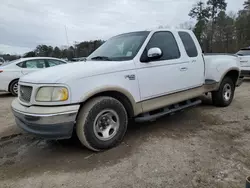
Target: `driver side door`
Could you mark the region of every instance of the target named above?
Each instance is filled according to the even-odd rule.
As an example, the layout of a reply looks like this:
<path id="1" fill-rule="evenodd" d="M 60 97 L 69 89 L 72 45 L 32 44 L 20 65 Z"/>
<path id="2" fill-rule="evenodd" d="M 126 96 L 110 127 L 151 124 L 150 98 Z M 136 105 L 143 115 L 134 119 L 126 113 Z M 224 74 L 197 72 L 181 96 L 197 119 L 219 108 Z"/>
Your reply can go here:
<path id="1" fill-rule="evenodd" d="M 167 31 L 160 31 L 154 33 L 148 43 L 142 55 L 141 60 L 147 56 L 147 51 L 151 48 L 160 48 L 162 52 L 162 56 L 160 58 L 145 63 L 143 62 L 139 62 L 137 72 L 138 77 L 141 96 L 141 100 L 143 101 L 165 96 L 173 93 L 181 91 L 186 89 L 185 83 L 186 83 L 188 68 L 188 61 L 181 55 L 178 44 L 175 36 L 173 32 Z"/>

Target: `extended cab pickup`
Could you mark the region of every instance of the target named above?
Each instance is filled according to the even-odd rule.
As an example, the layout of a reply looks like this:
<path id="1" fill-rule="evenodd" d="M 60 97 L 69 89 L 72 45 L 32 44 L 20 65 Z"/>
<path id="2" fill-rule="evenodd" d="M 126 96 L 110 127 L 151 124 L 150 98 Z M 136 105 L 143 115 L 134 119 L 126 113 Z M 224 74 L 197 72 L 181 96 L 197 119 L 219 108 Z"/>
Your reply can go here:
<path id="1" fill-rule="evenodd" d="M 74 128 L 79 139 L 83 145 L 92 150 L 97 151 L 108 149 L 118 144 L 123 138 L 127 129 L 128 120 L 132 118 L 139 122 L 152 120 L 169 113 L 199 104 L 201 101 L 197 98 L 205 93 L 211 92 L 214 105 L 222 107 L 228 106 L 233 99 L 235 89 L 240 83 L 239 77 L 240 71 L 238 57 L 231 55 L 204 56 L 195 35 L 191 31 L 185 30 L 154 30 L 128 33 L 119 35 L 111 38 L 89 56 L 85 62 L 79 62 L 72 64 L 61 65 L 32 73 L 21 78 L 19 82 L 19 98 L 13 101 L 12 106 L 17 125 L 26 131 L 48 139 L 60 139 L 71 138 Z"/>

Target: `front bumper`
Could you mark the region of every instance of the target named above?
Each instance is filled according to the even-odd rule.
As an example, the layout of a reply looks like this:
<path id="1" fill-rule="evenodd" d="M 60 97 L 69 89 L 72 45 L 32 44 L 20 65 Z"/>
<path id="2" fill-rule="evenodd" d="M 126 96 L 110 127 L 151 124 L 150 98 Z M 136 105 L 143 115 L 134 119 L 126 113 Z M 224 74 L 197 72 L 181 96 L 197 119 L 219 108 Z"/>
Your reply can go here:
<path id="1" fill-rule="evenodd" d="M 19 103 L 18 99 L 15 99 L 12 103 L 12 107 L 13 113 L 15 117 L 16 124 L 25 131 L 33 134 L 40 137 L 48 139 L 66 139 L 71 137 L 73 131 L 76 118 L 80 105 L 49 107 L 36 106 L 26 107 Z"/>

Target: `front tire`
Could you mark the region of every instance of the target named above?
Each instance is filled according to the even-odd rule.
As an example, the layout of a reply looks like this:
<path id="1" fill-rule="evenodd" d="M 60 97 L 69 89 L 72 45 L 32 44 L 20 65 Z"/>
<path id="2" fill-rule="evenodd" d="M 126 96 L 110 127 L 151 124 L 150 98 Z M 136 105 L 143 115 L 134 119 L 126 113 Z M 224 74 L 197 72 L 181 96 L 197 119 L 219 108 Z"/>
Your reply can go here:
<path id="1" fill-rule="evenodd" d="M 77 135 L 81 143 L 89 149 L 95 151 L 99 151 L 109 149 L 115 146 L 121 142 L 125 134 L 127 129 L 128 119 L 127 113 L 123 105 L 117 100 L 111 97 L 98 97 L 91 100 L 84 105 L 81 109 L 78 115 L 76 125 L 76 129 Z"/>
<path id="2" fill-rule="evenodd" d="M 235 85 L 233 81 L 230 77 L 225 77 L 222 81 L 220 85 L 219 90 L 212 92 L 212 96 L 213 104 L 216 106 L 222 107 L 226 107 L 230 105 L 234 97 L 235 87 Z"/>
<path id="3" fill-rule="evenodd" d="M 17 96 L 18 94 L 18 80 L 13 81 L 10 85 L 10 92 L 13 96 Z"/>

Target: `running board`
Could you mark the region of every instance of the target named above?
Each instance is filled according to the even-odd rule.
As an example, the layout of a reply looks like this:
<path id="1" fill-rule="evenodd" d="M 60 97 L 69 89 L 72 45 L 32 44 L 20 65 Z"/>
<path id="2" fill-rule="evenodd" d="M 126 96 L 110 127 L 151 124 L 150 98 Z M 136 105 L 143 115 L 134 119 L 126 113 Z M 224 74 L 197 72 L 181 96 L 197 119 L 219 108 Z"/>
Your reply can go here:
<path id="1" fill-rule="evenodd" d="M 208 79 L 205 80 L 205 85 L 212 85 L 218 83 L 214 80 Z"/>
<path id="2" fill-rule="evenodd" d="M 183 109 L 198 105 L 199 104 L 202 102 L 200 99 L 192 99 L 194 100 L 189 100 L 175 104 L 168 106 L 159 110 L 155 110 L 159 112 L 154 113 L 152 112 L 145 113 L 135 118 L 136 123 L 137 122 L 141 122 L 152 121 L 158 118 L 166 115 L 169 114 L 173 113 L 177 111 L 183 110 Z"/>

